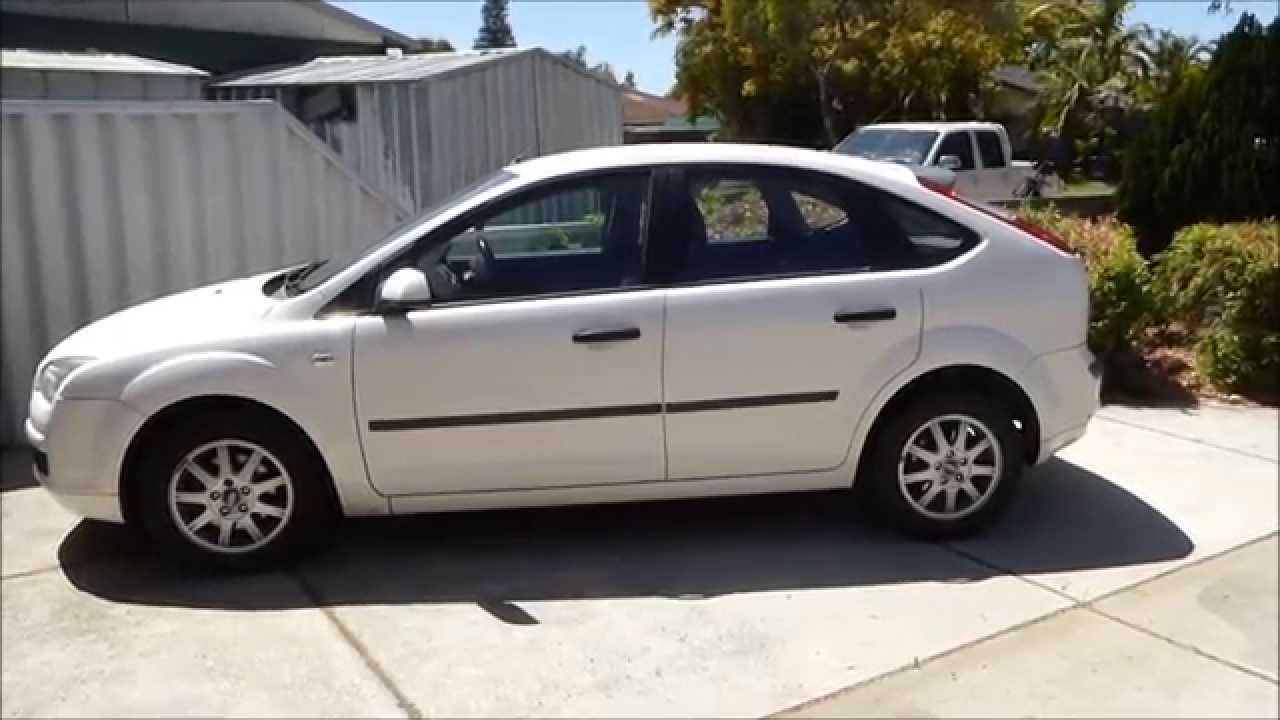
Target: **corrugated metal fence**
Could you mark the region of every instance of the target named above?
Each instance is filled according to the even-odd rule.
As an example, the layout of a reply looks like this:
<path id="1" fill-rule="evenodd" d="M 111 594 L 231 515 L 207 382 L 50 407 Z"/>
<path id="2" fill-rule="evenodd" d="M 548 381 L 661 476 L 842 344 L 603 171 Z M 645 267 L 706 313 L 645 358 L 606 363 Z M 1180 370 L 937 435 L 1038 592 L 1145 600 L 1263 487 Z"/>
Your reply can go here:
<path id="1" fill-rule="evenodd" d="M 164 294 L 314 258 L 368 242 L 400 219 L 404 212 L 362 182 L 325 144 L 274 102 L 215 103 L 6 101 L 0 105 L 3 118 L 0 153 L 3 217 L 0 239 L 0 357 L 0 444 L 18 443 L 35 365 L 52 346 L 78 327 L 126 306 Z"/>

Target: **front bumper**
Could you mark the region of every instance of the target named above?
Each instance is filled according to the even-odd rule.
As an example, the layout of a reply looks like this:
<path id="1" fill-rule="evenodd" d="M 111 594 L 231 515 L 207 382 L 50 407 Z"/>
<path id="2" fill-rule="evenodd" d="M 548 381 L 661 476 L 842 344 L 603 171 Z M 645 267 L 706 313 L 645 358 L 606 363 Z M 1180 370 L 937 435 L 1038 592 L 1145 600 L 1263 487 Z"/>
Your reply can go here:
<path id="1" fill-rule="evenodd" d="M 46 412 L 33 412 L 24 425 L 26 436 L 35 453 L 33 472 L 37 480 L 68 510 L 84 517 L 117 523 L 124 521 L 119 495 L 119 482 L 125 454 L 130 441 L 143 421 L 143 417 L 121 402 L 110 400 L 60 399 L 50 408 L 40 408 Z"/>

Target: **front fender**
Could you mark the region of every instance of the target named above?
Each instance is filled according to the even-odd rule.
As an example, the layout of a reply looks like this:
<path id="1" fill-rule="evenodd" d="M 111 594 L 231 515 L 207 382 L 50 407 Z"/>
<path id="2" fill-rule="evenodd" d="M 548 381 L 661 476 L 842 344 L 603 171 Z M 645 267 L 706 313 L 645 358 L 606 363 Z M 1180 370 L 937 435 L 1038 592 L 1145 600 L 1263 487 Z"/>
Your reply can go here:
<path id="1" fill-rule="evenodd" d="M 244 397 L 269 404 L 258 391 L 270 389 L 273 382 L 279 383 L 279 368 L 269 359 L 244 352 L 202 351 L 167 358 L 147 368 L 126 384 L 120 394 L 120 400 L 149 415 L 179 401 L 195 397 L 211 395 L 231 395 Z"/>
<path id="2" fill-rule="evenodd" d="M 313 364 L 310 349 L 255 353 L 240 351 L 196 351 L 164 359 L 138 373 L 122 390 L 119 399 L 148 419 L 174 404 L 194 398 L 216 396 L 241 398 L 267 406 L 292 420 L 311 439 L 330 471 L 343 510 L 350 515 L 385 515 L 389 510 L 388 501 L 373 489 L 368 477 L 355 420 L 352 397 L 350 343 L 339 353 L 335 344 L 324 344 L 334 350 L 332 363 Z"/>

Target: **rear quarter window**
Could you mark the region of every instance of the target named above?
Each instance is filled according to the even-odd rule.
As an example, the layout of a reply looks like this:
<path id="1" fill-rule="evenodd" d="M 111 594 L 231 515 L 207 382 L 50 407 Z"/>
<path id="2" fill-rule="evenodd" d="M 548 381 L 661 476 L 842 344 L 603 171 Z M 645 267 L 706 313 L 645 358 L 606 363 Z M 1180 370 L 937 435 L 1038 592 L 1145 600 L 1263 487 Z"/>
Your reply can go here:
<path id="1" fill-rule="evenodd" d="M 909 267 L 928 267 L 945 263 L 966 253 L 978 244 L 980 238 L 976 232 L 965 226 L 929 209 L 910 201 L 888 193 L 877 193 L 876 203 L 912 248 Z"/>

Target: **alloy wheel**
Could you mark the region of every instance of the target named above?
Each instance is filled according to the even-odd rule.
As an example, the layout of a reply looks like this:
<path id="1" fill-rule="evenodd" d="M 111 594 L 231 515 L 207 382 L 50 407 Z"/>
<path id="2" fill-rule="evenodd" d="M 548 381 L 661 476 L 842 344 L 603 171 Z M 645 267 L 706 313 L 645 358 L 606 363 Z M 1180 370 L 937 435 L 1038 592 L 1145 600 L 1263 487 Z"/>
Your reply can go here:
<path id="1" fill-rule="evenodd" d="M 271 542 L 287 525 L 293 511 L 295 494 L 290 475 L 283 464 L 268 450 L 252 442 L 238 439 L 221 439 L 201 446 L 187 454 L 173 470 L 168 487 L 168 502 L 170 513 L 180 532 L 190 541 L 203 549 L 222 554 L 238 554 L 254 551 Z"/>
<path id="2" fill-rule="evenodd" d="M 1000 479 L 1003 468 L 1003 458 L 998 440 L 988 427 L 975 418 L 959 413 L 932 418 L 911 434 L 900 455 L 898 466 L 898 488 L 914 511 L 926 517 L 947 521 L 959 520 L 975 512 L 993 496 Z"/>

